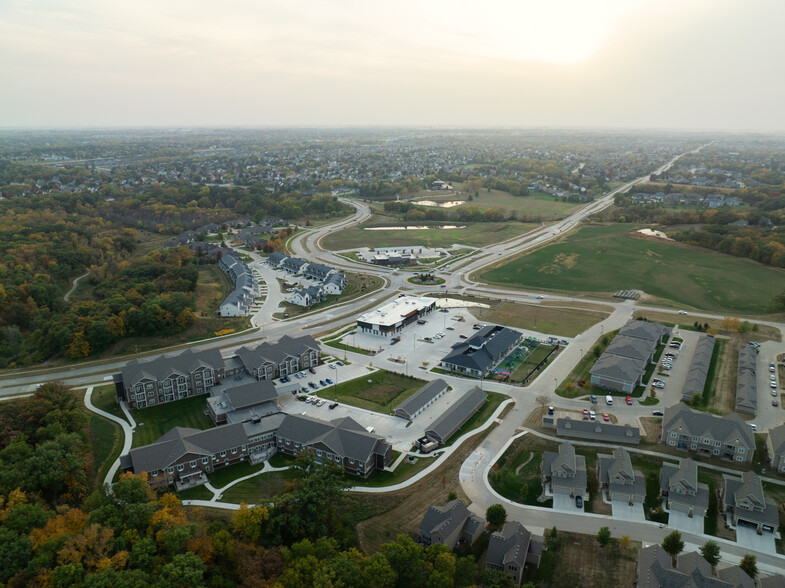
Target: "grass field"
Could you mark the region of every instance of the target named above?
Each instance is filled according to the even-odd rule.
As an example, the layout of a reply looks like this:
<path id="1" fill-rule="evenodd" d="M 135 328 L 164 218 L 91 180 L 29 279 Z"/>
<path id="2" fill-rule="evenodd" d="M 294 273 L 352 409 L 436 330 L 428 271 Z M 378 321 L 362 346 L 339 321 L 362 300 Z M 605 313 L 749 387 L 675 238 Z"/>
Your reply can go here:
<path id="1" fill-rule="evenodd" d="M 425 381 L 383 370 L 380 370 L 353 380 L 324 388 L 319 391 L 319 396 L 330 400 L 335 399 L 339 402 L 385 414 L 391 413 L 392 408 L 410 396 L 425 384 Z"/>
<path id="2" fill-rule="evenodd" d="M 123 435 L 121 427 L 117 424 L 105 418 L 88 411 L 89 417 L 89 430 L 90 440 L 93 451 L 95 476 L 94 481 L 95 488 L 101 485 L 111 466 L 120 455 L 123 445 Z"/>
<path id="3" fill-rule="evenodd" d="M 386 226 L 422 225 L 423 223 L 405 223 L 385 217 L 384 222 L 380 222 L 380 217 L 372 217 L 370 221 L 363 224 L 330 234 L 322 240 L 322 247 L 331 250 L 350 250 L 365 247 L 388 247 L 412 245 L 422 245 L 430 247 L 449 247 L 456 244 L 478 247 L 507 240 L 533 229 L 537 225 L 517 222 L 449 223 L 444 224 L 458 224 L 466 227 L 461 229 L 388 230 L 382 231 L 365 231 L 364 227 Z M 426 223 L 430 225 L 440 223 Z"/>
<path id="4" fill-rule="evenodd" d="M 94 387 L 91 398 L 92 402 L 95 407 L 105 411 L 126 421 L 126 419 L 119 404 L 115 400 L 116 396 L 114 384 Z"/>
<path id="5" fill-rule="evenodd" d="M 203 430 L 214 427 L 212 420 L 205 413 L 207 395 L 200 395 L 134 411 L 133 415 L 137 423 L 137 427 L 134 436 L 132 446 L 139 447 L 153 442 L 176 426 L 194 428 Z"/>
<path id="6" fill-rule="evenodd" d="M 270 501 L 284 489 L 287 483 L 297 478 L 300 473 L 296 468 L 282 471 L 265 473 L 239 483 L 233 486 L 223 493 L 222 500 L 235 503 L 257 504 Z"/>
<path id="7" fill-rule="evenodd" d="M 535 304 L 525 304 L 506 302 L 494 309 L 470 308 L 470 310 L 480 321 L 491 322 L 515 328 L 521 328 L 564 337 L 574 337 L 607 317 L 607 313 L 594 311 L 551 307 L 545 307 Z"/>
<path id="8" fill-rule="evenodd" d="M 626 223 L 600 226 L 587 226 L 560 242 L 496 267 L 482 274 L 483 281 L 497 284 L 563 291 L 608 294 L 620 289 L 639 289 L 654 297 L 687 307 L 755 314 L 761 313 L 772 298 L 781 291 L 785 273 L 745 259 L 657 239 L 634 237 L 629 233 L 632 227 Z"/>

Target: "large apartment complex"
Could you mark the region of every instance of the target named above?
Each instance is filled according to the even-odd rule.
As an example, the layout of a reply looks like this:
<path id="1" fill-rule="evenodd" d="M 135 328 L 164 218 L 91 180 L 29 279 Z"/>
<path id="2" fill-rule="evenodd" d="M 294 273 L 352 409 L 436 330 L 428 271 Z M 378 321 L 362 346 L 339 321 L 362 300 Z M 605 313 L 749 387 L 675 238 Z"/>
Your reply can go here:
<path id="1" fill-rule="evenodd" d="M 669 446 L 707 456 L 748 463 L 752 461 L 755 448 L 755 443 L 751 427 L 735 413 L 721 417 L 691 409 L 680 403 L 666 408 L 664 412 L 661 441 Z"/>

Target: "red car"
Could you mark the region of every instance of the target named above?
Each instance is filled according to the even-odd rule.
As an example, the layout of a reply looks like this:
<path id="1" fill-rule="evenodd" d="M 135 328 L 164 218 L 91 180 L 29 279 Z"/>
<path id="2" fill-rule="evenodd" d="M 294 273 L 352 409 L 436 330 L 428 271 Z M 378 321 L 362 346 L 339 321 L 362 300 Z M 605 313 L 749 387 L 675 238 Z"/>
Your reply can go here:
<path id="1" fill-rule="evenodd" d="M 633 403 L 630 396 L 627 396 L 626 399 L 626 404 L 631 406 Z"/>
<path id="2" fill-rule="evenodd" d="M 588 409 L 583 409 L 583 418 L 584 420 L 588 420 L 589 416 L 589 412 Z"/>
<path id="3" fill-rule="evenodd" d="M 466 339 L 468 338 L 465 334 L 461 334 L 458 336 L 462 339 Z"/>
<path id="4" fill-rule="evenodd" d="M 603 413 L 603 419 L 605 422 L 609 422 L 610 420 L 609 414 L 607 413 Z"/>

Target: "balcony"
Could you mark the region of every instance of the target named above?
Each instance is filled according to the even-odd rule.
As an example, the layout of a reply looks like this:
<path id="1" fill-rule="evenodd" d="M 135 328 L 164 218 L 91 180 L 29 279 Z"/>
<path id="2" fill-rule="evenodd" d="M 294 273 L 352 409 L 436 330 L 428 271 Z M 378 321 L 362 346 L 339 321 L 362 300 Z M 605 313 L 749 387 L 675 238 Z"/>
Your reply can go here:
<path id="1" fill-rule="evenodd" d="M 207 476 L 203 472 L 199 471 L 180 476 L 182 477 L 175 482 L 176 489 L 180 491 L 202 485 L 208 482 Z"/>

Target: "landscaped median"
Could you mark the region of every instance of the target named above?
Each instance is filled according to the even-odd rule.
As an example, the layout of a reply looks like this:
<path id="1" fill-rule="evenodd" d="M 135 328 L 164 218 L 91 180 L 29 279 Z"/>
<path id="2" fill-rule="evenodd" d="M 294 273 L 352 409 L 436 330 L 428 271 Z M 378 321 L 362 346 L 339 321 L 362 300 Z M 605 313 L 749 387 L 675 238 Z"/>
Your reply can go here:
<path id="1" fill-rule="evenodd" d="M 365 375 L 343 383 L 338 383 L 318 391 L 318 395 L 323 398 L 333 400 L 356 407 L 384 414 L 390 414 L 396 406 L 406 399 L 427 383 L 426 381 L 384 370 L 376 370 Z"/>

